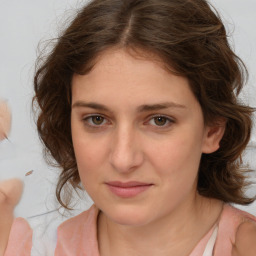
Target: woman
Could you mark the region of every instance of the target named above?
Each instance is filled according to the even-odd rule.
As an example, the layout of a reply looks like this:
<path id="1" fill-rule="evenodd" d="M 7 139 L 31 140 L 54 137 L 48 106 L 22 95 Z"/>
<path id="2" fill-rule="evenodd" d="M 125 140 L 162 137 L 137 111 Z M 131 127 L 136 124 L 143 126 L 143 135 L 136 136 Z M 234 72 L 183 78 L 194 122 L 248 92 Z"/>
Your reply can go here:
<path id="1" fill-rule="evenodd" d="M 231 207 L 228 203 L 248 204 L 254 201 L 243 193 L 246 186 L 245 176 L 238 161 L 250 138 L 252 109 L 239 103 L 237 97 L 242 87 L 246 70 L 242 62 L 229 47 L 225 29 L 218 14 L 214 12 L 206 1 L 198 0 L 183 1 L 157 0 L 95 0 L 79 12 L 77 16 L 59 39 L 50 55 L 38 68 L 35 78 L 35 101 L 39 105 L 38 130 L 46 149 L 62 169 L 56 192 L 61 205 L 68 208 L 68 204 L 63 199 L 63 189 L 68 183 L 75 188 L 83 186 L 95 203 L 89 210 L 61 224 L 58 229 L 55 255 L 159 255 L 205 255 L 254 255 L 256 235 L 255 217 Z M 32 244 L 31 231 L 24 219 L 17 219 L 13 225 L 5 255 L 30 255 Z M 13 249 L 22 240 L 26 248 Z"/>

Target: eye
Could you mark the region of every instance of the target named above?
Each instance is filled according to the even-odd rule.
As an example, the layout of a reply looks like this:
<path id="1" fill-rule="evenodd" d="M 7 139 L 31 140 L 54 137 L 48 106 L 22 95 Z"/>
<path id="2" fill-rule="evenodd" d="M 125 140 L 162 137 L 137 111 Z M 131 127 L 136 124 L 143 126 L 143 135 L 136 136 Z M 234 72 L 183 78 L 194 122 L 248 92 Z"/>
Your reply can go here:
<path id="1" fill-rule="evenodd" d="M 100 125 L 104 122 L 104 118 L 101 116 L 92 116 L 91 119 L 92 123 L 96 125 Z"/>
<path id="2" fill-rule="evenodd" d="M 155 126 L 164 127 L 169 125 L 174 122 L 173 120 L 167 117 L 163 116 L 156 116 L 154 117 L 149 120 L 149 124 Z"/>
<path id="3" fill-rule="evenodd" d="M 99 115 L 91 115 L 93 116 L 88 116 L 84 118 L 83 117 L 83 121 L 84 121 L 86 125 L 91 126 L 102 126 L 107 123 L 107 121 L 103 116 Z"/>

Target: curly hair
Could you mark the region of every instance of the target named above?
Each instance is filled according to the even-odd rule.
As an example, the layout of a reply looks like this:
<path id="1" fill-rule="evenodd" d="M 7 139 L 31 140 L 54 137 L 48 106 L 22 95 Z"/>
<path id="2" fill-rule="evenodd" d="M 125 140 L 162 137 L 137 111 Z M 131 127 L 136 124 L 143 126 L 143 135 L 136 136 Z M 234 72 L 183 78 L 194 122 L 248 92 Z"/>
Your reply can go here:
<path id="1" fill-rule="evenodd" d="M 112 47 L 118 47 L 135 50 L 141 49 L 147 52 L 156 54 L 170 71 L 178 75 L 188 78 L 191 89 L 201 106 L 206 124 L 215 124 L 221 118 L 226 120 L 226 129 L 218 150 L 214 153 L 202 155 L 198 177 L 198 191 L 201 195 L 244 205 L 253 202 L 255 198 L 250 198 L 245 195 L 244 190 L 248 184 L 245 171 L 242 167 L 241 155 L 249 140 L 252 126 L 251 116 L 253 109 L 240 103 L 237 97 L 243 86 L 247 73 L 246 67 L 241 60 L 233 51 L 229 45 L 225 28 L 218 12 L 205 0 L 93 0 L 83 8 L 79 12 L 68 27 L 58 39 L 53 49 L 47 58 L 38 66 L 34 79 L 35 96 L 33 103 L 37 102 L 38 113 L 37 126 L 40 137 L 45 146 L 45 154 L 52 157 L 61 168 L 61 172 L 56 190 L 57 198 L 63 207 L 68 207 L 62 196 L 62 191 L 66 184 L 70 184 L 75 188 L 79 187 L 80 181 L 72 143 L 70 118 L 71 114 L 71 81 L 74 73 L 85 74 L 89 72 L 96 63 L 96 58 L 103 52 Z"/>

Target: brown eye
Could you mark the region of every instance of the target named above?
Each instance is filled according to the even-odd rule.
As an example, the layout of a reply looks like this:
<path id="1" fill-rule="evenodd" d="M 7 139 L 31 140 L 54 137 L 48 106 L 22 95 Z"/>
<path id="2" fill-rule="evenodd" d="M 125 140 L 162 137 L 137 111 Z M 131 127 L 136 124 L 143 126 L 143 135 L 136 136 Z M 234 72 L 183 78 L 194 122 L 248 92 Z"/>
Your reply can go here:
<path id="1" fill-rule="evenodd" d="M 105 119 L 101 116 L 93 116 L 92 115 L 91 120 L 94 125 L 99 125 L 103 124 L 104 120 Z"/>
<path id="2" fill-rule="evenodd" d="M 168 121 L 166 117 L 158 116 L 160 117 L 154 117 L 154 121 L 155 125 L 160 126 L 164 126 L 167 122 Z"/>
<path id="3" fill-rule="evenodd" d="M 108 120 L 104 116 L 100 115 L 93 114 L 83 118 L 82 120 L 85 126 L 89 127 L 90 128 L 104 128 L 105 126 L 110 124 Z"/>

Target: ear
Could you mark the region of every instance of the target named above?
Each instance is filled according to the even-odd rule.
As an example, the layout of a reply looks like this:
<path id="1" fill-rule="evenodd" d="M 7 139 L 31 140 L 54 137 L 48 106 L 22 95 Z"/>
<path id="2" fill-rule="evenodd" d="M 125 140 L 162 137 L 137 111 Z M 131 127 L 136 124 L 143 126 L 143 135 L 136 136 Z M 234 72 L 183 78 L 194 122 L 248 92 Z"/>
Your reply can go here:
<path id="1" fill-rule="evenodd" d="M 210 125 L 207 125 L 205 128 L 204 140 L 202 146 L 202 153 L 210 154 L 218 150 L 219 148 L 219 144 L 224 134 L 226 125 L 226 120 L 224 119 L 218 119 L 217 121 Z"/>

